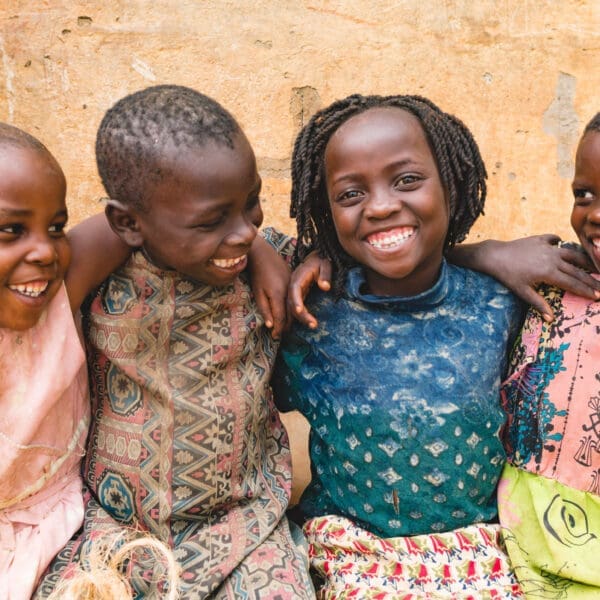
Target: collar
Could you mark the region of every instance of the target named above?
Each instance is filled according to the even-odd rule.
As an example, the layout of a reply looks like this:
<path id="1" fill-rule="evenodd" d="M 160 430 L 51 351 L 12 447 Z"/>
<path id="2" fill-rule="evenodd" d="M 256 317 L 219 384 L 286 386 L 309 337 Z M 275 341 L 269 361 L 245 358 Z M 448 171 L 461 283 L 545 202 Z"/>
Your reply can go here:
<path id="1" fill-rule="evenodd" d="M 378 305 L 383 307 L 387 306 L 402 310 L 421 310 L 441 304 L 447 296 L 450 290 L 449 271 L 446 260 L 442 259 L 440 274 L 435 284 L 427 290 L 414 296 L 379 296 L 363 292 L 366 287 L 366 278 L 363 266 L 352 268 L 348 273 L 346 284 L 346 295 L 351 299 L 358 300 L 367 304 Z"/>

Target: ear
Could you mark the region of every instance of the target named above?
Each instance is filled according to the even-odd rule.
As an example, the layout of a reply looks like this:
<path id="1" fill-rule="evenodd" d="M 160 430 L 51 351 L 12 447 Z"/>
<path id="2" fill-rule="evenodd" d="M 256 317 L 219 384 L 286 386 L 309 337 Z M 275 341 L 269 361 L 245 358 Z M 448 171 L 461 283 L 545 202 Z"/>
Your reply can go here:
<path id="1" fill-rule="evenodd" d="M 116 200 L 109 199 L 106 206 L 105 211 L 106 216 L 109 223 L 114 232 L 122 239 L 124 243 L 133 248 L 137 248 L 142 246 L 144 241 L 143 236 L 140 230 L 136 212 L 135 209 Z"/>

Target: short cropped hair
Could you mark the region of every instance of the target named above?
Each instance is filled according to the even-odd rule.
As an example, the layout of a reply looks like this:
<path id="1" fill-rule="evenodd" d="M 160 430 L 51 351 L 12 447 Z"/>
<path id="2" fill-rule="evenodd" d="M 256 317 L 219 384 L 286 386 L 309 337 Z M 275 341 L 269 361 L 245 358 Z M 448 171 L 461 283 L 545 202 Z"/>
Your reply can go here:
<path id="1" fill-rule="evenodd" d="M 30 134 L 16 127 L 6 123 L 0 122 L 0 147 L 7 145 L 9 145 L 21 148 L 29 149 L 52 156 L 46 146 L 36 138 Z"/>
<path id="2" fill-rule="evenodd" d="M 600 112 L 599 112 L 589 121 L 584 130 L 584 135 L 590 131 L 600 131 Z"/>
<path id="3" fill-rule="evenodd" d="M 234 117 L 213 99 L 187 87 L 174 85 L 160 85 L 147 88 L 124 97 L 106 112 L 99 127 L 96 139 L 96 158 L 99 175 L 109 197 L 140 209 L 144 208 L 144 197 L 165 175 L 161 166 L 161 160 L 169 149 L 186 149 L 202 147 L 210 140 L 233 148 L 236 133 L 241 130 Z"/>

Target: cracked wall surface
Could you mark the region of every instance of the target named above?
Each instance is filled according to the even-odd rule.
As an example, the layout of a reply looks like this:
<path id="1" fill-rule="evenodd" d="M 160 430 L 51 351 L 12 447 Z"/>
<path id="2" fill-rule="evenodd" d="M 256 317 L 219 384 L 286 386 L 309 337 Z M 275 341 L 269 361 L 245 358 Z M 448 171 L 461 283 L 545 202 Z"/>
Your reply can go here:
<path id="1" fill-rule="evenodd" d="M 574 149 L 584 124 L 600 109 L 600 3 L 595 1 L 509 0 L 401 0 L 297 0 L 269 1 L 115 0 L 103 3 L 78 0 L 4 0 L 0 5 L 0 119 L 29 130 L 49 146 L 65 169 L 69 184 L 68 199 L 73 222 L 101 209 L 97 201 L 103 194 L 95 169 L 93 150 L 95 131 L 105 110 L 121 96 L 154 83 L 176 83 L 192 86 L 218 99 L 241 121 L 255 149 L 264 183 L 265 221 L 291 232 L 294 225 L 288 220 L 289 162 L 294 136 L 314 111 L 349 93 L 413 93 L 425 95 L 465 121 L 477 138 L 489 170 L 489 198 L 485 216 L 475 225 L 470 240 L 492 237 L 504 239 L 552 230 L 569 239 L 570 185 Z"/>

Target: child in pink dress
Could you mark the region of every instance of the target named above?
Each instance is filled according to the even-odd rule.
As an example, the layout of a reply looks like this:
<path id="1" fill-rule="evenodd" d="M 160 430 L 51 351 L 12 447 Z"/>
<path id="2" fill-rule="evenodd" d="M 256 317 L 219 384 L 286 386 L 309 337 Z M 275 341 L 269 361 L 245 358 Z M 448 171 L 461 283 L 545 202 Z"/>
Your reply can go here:
<path id="1" fill-rule="evenodd" d="M 600 592 L 600 459 L 600 303 L 548 286 L 543 292 L 554 311 L 555 319 L 552 323 L 545 323 L 536 311 L 529 311 L 513 353 L 510 376 L 503 386 L 502 394 L 509 418 L 506 440 L 508 458 L 499 487 L 499 515 L 506 532 L 506 544 L 516 574 L 528 598 L 599 598 Z M 573 185 L 574 203 L 570 222 L 583 249 L 592 261 L 594 277 L 600 280 L 600 112 L 587 126 L 578 147 Z"/>
<path id="2" fill-rule="evenodd" d="M 75 262 L 66 277 L 70 261 L 70 245 L 64 231 L 67 220 L 65 178 L 56 160 L 38 140 L 11 125 L 0 124 L 0 597 L 12 600 L 29 598 L 39 577 L 53 557 L 80 526 L 83 518 L 82 485 L 79 468 L 84 449 L 89 419 L 88 387 L 84 353 L 73 316 L 86 294 L 124 260 L 129 251 L 112 232 L 103 216 L 92 218 L 74 236 L 76 249 L 87 260 Z M 106 252 L 89 252 L 100 239 Z"/>

